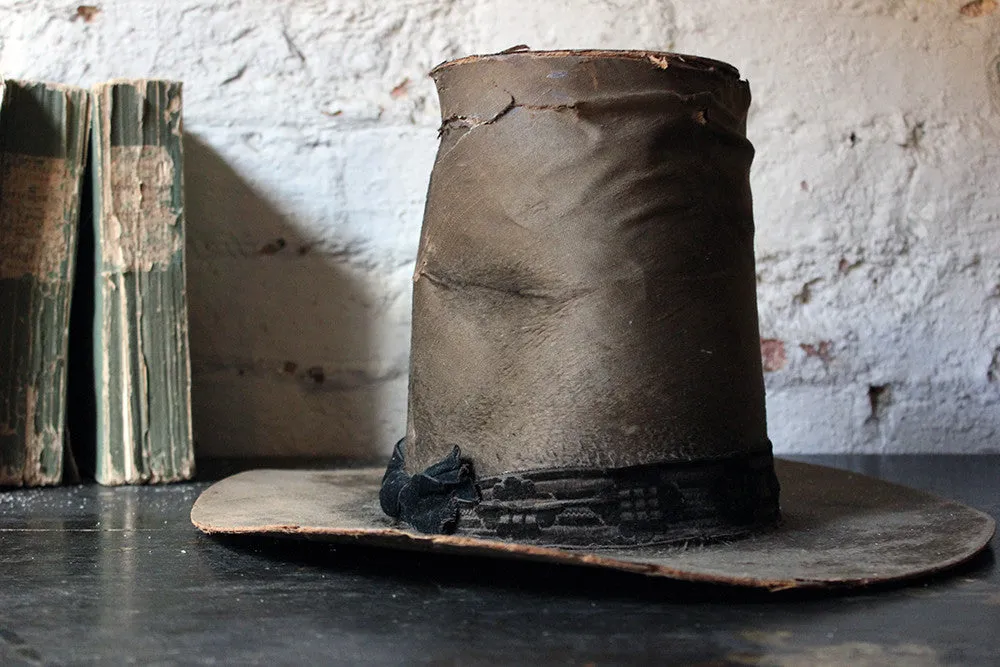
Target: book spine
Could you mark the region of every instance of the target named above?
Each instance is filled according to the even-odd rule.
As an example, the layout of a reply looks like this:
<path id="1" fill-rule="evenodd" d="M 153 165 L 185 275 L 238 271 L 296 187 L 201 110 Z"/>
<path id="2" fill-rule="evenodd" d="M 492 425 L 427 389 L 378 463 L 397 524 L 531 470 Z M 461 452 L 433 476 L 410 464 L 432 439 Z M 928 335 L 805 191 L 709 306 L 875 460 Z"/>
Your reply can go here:
<path id="1" fill-rule="evenodd" d="M 190 402 L 190 370 L 184 253 L 183 167 L 180 83 L 156 80 L 114 81 L 96 86 L 92 91 L 95 260 L 96 269 L 94 339 L 97 424 L 96 480 L 103 484 L 155 483 L 189 479 L 194 473 Z"/>
<path id="2" fill-rule="evenodd" d="M 70 304 L 74 274 L 81 183 L 89 133 L 89 97 L 86 90 L 50 84 L 4 80 L 0 112 L 0 486 L 34 486 L 61 482 L 66 415 L 67 352 Z"/>

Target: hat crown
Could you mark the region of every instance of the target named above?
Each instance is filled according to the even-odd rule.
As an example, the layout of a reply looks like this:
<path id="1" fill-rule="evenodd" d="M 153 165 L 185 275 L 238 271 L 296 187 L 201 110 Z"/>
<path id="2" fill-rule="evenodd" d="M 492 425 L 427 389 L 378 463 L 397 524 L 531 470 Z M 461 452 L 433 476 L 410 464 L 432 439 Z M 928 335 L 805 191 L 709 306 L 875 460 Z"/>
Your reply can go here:
<path id="1" fill-rule="evenodd" d="M 755 290 L 752 208 L 748 176 L 754 150 L 744 135 L 749 89 L 731 66 L 701 58 L 645 52 L 525 52 L 463 59 L 434 69 L 442 107 L 441 142 L 430 184 L 415 272 L 407 437 L 395 449 L 379 494 L 385 512 L 421 530 L 563 545 L 631 545 L 734 537 L 778 519 L 778 490 L 766 430 Z"/>
<path id="2" fill-rule="evenodd" d="M 441 144 L 431 180 L 414 280 L 413 329 L 407 441 L 407 470 L 422 471 L 458 445 L 480 475 L 561 467 L 620 467 L 668 461 L 695 461 L 768 450 L 756 309 L 752 211 L 748 175 L 754 149 L 744 137 L 749 90 L 734 68 L 711 60 L 671 54 L 585 51 L 500 54 L 448 62 L 434 70 L 442 106 Z"/>

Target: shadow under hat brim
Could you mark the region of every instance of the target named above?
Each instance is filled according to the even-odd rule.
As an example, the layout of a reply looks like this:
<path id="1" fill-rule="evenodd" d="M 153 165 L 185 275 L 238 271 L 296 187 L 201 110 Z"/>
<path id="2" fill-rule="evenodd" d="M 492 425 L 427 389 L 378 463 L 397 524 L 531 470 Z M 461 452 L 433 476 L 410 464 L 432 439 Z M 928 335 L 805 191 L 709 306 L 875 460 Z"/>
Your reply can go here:
<path id="1" fill-rule="evenodd" d="M 848 587 L 908 579 L 946 569 L 966 561 L 985 548 L 995 531 L 995 520 L 980 511 L 937 496 L 848 471 L 804 463 L 776 460 L 775 467 L 781 486 L 782 523 L 775 529 L 735 541 L 698 546 L 655 546 L 616 548 L 557 548 L 451 535 L 430 535 L 412 531 L 383 514 L 378 499 L 383 470 L 371 468 L 318 471 L 259 470 L 240 473 L 216 483 L 201 494 L 191 510 L 191 521 L 208 534 L 289 536 L 400 549 L 562 563 L 613 569 L 686 581 L 719 583 L 769 589 Z"/>

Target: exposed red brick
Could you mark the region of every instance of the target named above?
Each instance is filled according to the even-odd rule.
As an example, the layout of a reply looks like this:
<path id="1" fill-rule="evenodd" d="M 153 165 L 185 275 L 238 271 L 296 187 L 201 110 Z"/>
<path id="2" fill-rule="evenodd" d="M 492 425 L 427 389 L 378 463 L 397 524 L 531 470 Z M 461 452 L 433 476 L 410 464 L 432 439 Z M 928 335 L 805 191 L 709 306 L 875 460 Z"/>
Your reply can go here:
<path id="1" fill-rule="evenodd" d="M 91 23 L 94 19 L 101 11 L 100 7 L 89 5 L 81 5 L 76 8 L 76 13 L 73 19 L 80 18 L 87 23 Z"/>
<path id="2" fill-rule="evenodd" d="M 838 270 L 841 274 L 845 275 L 849 273 L 853 270 L 859 267 L 863 264 L 863 260 L 858 260 L 853 263 L 842 257 L 838 264 Z"/>
<path id="3" fill-rule="evenodd" d="M 767 372 L 772 372 L 777 371 L 784 367 L 787 361 L 784 341 L 777 339 L 762 339 L 760 341 L 761 354 L 763 365 L 763 370 Z"/>
<path id="4" fill-rule="evenodd" d="M 963 15 L 967 17 L 974 18 L 985 16 L 995 11 L 998 6 L 996 0 L 972 0 L 961 7 L 959 11 Z"/>
<path id="5" fill-rule="evenodd" d="M 820 359 L 825 363 L 830 362 L 833 358 L 832 353 L 832 341 L 827 340 L 823 340 L 814 345 L 806 343 L 801 343 L 800 347 L 805 353 L 807 357 L 816 357 Z"/>
<path id="6" fill-rule="evenodd" d="M 406 95 L 408 91 L 408 87 L 410 82 L 410 78 L 404 78 L 401 82 L 394 87 L 390 92 L 390 97 L 397 99 Z"/>

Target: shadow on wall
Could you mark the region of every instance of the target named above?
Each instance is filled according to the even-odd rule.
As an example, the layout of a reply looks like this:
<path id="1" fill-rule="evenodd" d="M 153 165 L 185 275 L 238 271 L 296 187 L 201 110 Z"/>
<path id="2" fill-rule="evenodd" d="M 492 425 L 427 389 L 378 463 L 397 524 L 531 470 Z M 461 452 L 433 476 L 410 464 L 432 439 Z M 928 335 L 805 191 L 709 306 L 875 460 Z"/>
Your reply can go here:
<path id="1" fill-rule="evenodd" d="M 194 432 L 199 460 L 236 458 L 277 459 L 376 459 L 380 443 L 376 443 L 376 393 L 365 372 L 370 367 L 372 326 L 364 284 L 345 267 L 314 251 L 300 229 L 248 183 L 199 137 L 188 134 L 184 140 L 187 223 L 187 253 Z"/>

